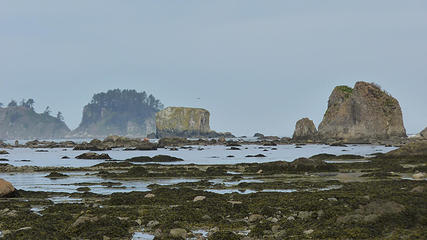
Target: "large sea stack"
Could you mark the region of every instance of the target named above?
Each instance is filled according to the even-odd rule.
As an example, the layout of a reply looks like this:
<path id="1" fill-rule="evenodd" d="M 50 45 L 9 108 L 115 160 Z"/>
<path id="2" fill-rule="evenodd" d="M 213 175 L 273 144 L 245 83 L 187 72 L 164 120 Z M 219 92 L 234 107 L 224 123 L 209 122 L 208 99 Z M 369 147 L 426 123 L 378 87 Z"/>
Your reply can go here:
<path id="1" fill-rule="evenodd" d="M 207 136 L 211 132 L 209 122 L 210 114 L 207 110 L 199 108 L 175 107 L 169 107 L 161 111 L 156 114 L 156 122 L 157 136 L 158 138 L 167 137 L 192 137 Z"/>
<path id="2" fill-rule="evenodd" d="M 199 108 L 177 107 L 170 107 L 158 112 L 156 115 L 156 134 L 158 138 L 173 137 L 195 138 L 200 137 L 214 138 L 217 137 L 235 137 L 230 133 L 218 133 L 210 129 L 209 121 L 210 115 L 209 111 Z"/>
<path id="3" fill-rule="evenodd" d="M 406 137 L 406 131 L 404 127 L 401 108 L 398 101 L 389 94 L 381 89 L 378 85 L 372 83 L 362 82 L 357 82 L 353 88 L 346 86 L 336 86 L 329 98 L 328 108 L 318 129 L 319 135 L 323 141 L 341 141 L 349 143 L 371 143 L 381 141 L 397 141 L 402 138 Z"/>
<path id="4" fill-rule="evenodd" d="M 55 139 L 62 138 L 71 131 L 70 130 L 62 119 L 62 115 L 60 114 L 56 117 L 50 115 L 50 111 L 48 109 L 43 113 L 39 113 L 35 112 L 31 104 L 23 102 L 21 105 L 16 104 L 13 100 L 7 107 L 3 108 L 0 107 L 0 139 Z"/>
<path id="5" fill-rule="evenodd" d="M 101 138 L 112 135 L 117 135 L 131 137 L 144 137 L 151 133 L 155 133 L 155 114 L 164 107 L 153 95 L 147 96 L 146 92 L 138 92 L 134 90 L 122 90 L 116 89 L 103 93 L 95 94 L 89 104 L 84 107 L 82 120 L 78 128 L 71 133 L 69 137 Z"/>

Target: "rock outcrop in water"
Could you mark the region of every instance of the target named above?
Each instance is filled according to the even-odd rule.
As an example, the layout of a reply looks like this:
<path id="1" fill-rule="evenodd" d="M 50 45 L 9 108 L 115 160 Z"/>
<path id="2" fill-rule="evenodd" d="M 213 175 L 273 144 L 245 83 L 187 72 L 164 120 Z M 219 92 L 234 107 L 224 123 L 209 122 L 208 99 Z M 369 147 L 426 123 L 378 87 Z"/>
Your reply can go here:
<path id="1" fill-rule="evenodd" d="M 210 114 L 207 110 L 199 108 L 175 107 L 170 107 L 158 112 L 156 115 L 156 129 L 158 138 L 171 137 L 219 137 L 221 136 L 232 137 L 232 135 L 228 133 L 224 134 L 214 132 L 216 131 L 211 131 L 209 123 Z"/>
<path id="2" fill-rule="evenodd" d="M 0 108 L 0 139 L 32 139 L 36 138 L 51 139 L 62 138 L 71 131 L 70 130 L 59 115 L 59 117 L 54 117 L 50 115 L 49 111 L 45 111 L 44 113 L 39 113 L 35 112 L 32 106 L 27 106 L 23 105 L 15 105 L 4 108 Z"/>
<path id="3" fill-rule="evenodd" d="M 298 141 L 313 141 L 317 139 L 317 132 L 318 134 L 316 127 L 313 122 L 313 121 L 308 118 L 303 118 L 299 120 L 298 120 L 296 124 L 295 129 L 293 136 L 293 140 Z"/>
<path id="4" fill-rule="evenodd" d="M 406 131 L 404 127 L 401 108 L 398 101 L 375 84 L 363 82 L 357 82 L 353 88 L 345 86 L 339 86 L 335 88 L 329 98 L 328 107 L 323 119 L 318 128 L 319 134 L 323 141 L 334 141 L 338 140 L 346 142 L 363 143 L 370 143 L 378 141 L 397 141 L 401 138 L 406 138 Z"/>
<path id="5" fill-rule="evenodd" d="M 132 137 L 144 137 L 151 133 L 155 133 L 155 114 L 164 107 L 153 95 L 148 95 L 144 92 L 138 92 L 134 90 L 121 90 L 117 89 L 103 93 L 95 94 L 91 102 L 84 107 L 82 121 L 77 129 L 73 131 L 70 137 L 101 138 L 111 135 L 118 135 Z"/>

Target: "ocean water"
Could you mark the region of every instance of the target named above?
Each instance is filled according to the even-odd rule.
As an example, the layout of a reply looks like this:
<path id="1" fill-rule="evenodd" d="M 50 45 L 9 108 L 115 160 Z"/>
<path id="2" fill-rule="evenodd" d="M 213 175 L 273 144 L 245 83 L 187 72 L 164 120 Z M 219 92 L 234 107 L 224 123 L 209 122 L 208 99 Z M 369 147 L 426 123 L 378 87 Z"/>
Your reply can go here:
<path id="1" fill-rule="evenodd" d="M 345 147 L 333 147 L 326 145 L 316 145 L 305 145 L 297 149 L 295 145 L 282 145 L 271 147 L 252 145 L 241 146 L 239 150 L 229 150 L 224 146 L 204 146 L 199 150 L 200 146 L 195 146 L 191 149 L 181 149 L 174 151 L 167 149 L 160 149 L 153 151 L 123 151 L 123 149 L 116 149 L 100 152 L 109 154 L 114 160 L 124 160 L 132 157 L 141 156 L 169 155 L 184 159 L 184 161 L 164 164 L 229 164 L 263 162 L 278 161 L 278 160 L 291 161 L 300 157 L 308 157 L 322 153 L 326 153 L 338 155 L 345 154 L 353 154 L 365 156 L 375 153 L 385 153 L 396 148 L 376 145 L 349 145 Z M 63 192 L 68 193 L 77 192 L 77 188 L 82 187 L 81 183 L 95 183 L 88 186 L 91 192 L 101 194 L 110 194 L 114 192 L 149 191 L 149 184 L 170 185 L 185 182 L 195 182 L 201 179 L 187 179 L 183 178 L 161 179 L 157 178 L 134 181 L 120 181 L 121 185 L 107 186 L 102 185 L 103 182 L 119 182 L 108 179 L 103 179 L 90 172 L 65 172 L 70 177 L 57 179 L 47 178 L 48 172 L 23 173 L 0 173 L 0 177 L 9 181 L 18 189 L 33 191 Z M 104 162 L 104 160 L 85 160 L 75 159 L 75 157 L 87 151 L 75 151 L 71 149 L 44 149 L 48 152 L 35 152 L 41 149 L 17 148 L 15 149 L 6 149 L 10 154 L 0 155 L 10 161 L 0 163 L 7 163 L 17 166 L 22 166 L 26 165 L 33 166 L 70 167 L 85 167 Z M 259 182 L 259 180 L 249 178 L 245 178 L 239 181 L 229 181 L 225 179 L 214 179 L 210 182 L 223 184 L 228 187 L 244 182 Z M 224 194 L 236 192 L 248 194 L 255 191 L 249 190 L 242 192 L 237 189 L 212 189 L 208 191 Z M 248 158 L 247 155 L 255 155 L 264 154 L 265 158 Z M 295 191 L 292 189 L 272 190 L 273 191 L 286 192 Z M 71 159 L 60 159 L 66 155 Z M 229 155 L 235 156 L 230 159 Z"/>
<path id="2" fill-rule="evenodd" d="M 168 149 L 160 149 L 153 151 L 123 151 L 123 149 L 115 149 L 108 151 L 97 152 L 100 153 L 106 153 L 116 160 L 123 160 L 138 156 L 143 156 L 168 155 L 184 159 L 182 162 L 162 163 L 163 164 L 229 164 L 280 161 L 292 161 L 300 157 L 309 157 L 317 154 L 324 153 L 339 155 L 344 154 L 353 154 L 365 156 L 375 153 L 385 153 L 397 148 L 378 145 L 349 145 L 346 147 L 332 147 L 328 145 L 320 145 L 312 144 L 302 146 L 298 148 L 294 145 L 282 145 L 271 147 L 266 147 L 255 145 L 247 145 L 239 147 L 242 150 L 227 150 L 229 147 L 221 146 L 195 146 L 191 149 L 180 149 L 177 151 L 172 151 Z M 85 160 L 75 159 L 75 157 L 89 151 L 75 151 L 71 149 L 43 149 L 49 152 L 36 152 L 36 149 L 24 148 L 15 148 L 13 149 L 6 149 L 10 154 L 0 156 L 9 160 L 8 162 L 3 162 L 16 166 L 27 166 L 76 167 L 85 167 L 94 165 L 103 162 L 103 160 Z M 248 158 L 247 155 L 255 155 L 262 154 L 267 157 L 262 158 Z M 71 159 L 60 159 L 64 156 L 68 156 Z"/>

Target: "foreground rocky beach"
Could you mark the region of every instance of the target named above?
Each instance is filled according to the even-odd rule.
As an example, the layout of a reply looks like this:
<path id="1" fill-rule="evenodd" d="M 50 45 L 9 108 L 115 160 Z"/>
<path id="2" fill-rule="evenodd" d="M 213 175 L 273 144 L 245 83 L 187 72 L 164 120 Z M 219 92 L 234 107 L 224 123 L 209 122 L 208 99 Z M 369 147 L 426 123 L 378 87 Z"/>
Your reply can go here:
<path id="1" fill-rule="evenodd" d="M 162 155 L 152 158 L 142 156 L 119 161 L 106 158 L 102 163 L 87 167 L 60 167 L 14 166 L 5 162 L 1 164 L 0 171 L 15 176 L 25 173 L 39 173 L 46 179 L 68 179 L 69 185 L 75 186 L 76 191 L 26 191 L 12 188 L 13 183 L 0 182 L 1 201 L 0 229 L 2 238 L 9 239 L 228 239 L 427 239 L 426 169 L 427 141 L 420 140 L 409 143 L 388 153 L 378 153 L 370 156 L 318 154 L 309 158 L 300 158 L 290 162 L 282 161 L 255 163 L 221 164 L 179 164 L 183 159 Z M 162 146 L 156 145 L 172 152 L 203 148 L 203 143 L 188 145 L 165 139 Z M 118 144 L 120 137 L 72 147 L 89 149 L 112 141 L 111 149 L 120 145 L 122 151 L 129 151 L 138 145 L 126 146 Z M 129 182 L 150 182 L 144 191 L 119 191 L 128 188 Z M 275 146 L 271 143 L 259 145 L 261 154 L 255 157 L 262 158 L 262 147 L 272 151 Z M 103 155 L 88 151 L 82 158 L 96 158 Z M 76 178 L 76 174 L 99 180 L 92 182 Z M 239 143 L 228 142 L 229 148 L 244 148 Z M 95 193 L 98 186 L 112 190 L 101 193 Z M 168 161 L 176 164 L 168 166 Z"/>

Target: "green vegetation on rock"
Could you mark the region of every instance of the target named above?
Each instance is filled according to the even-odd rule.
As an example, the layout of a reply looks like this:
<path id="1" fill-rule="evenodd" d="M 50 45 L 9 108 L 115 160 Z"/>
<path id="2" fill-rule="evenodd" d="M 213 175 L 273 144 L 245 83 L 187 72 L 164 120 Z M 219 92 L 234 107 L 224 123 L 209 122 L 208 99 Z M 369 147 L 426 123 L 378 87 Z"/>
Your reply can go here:
<path id="1" fill-rule="evenodd" d="M 340 85 L 342 86 L 337 86 L 336 88 L 341 91 L 349 95 L 350 94 L 352 94 L 353 90 L 352 88 L 345 85 Z"/>
<path id="2" fill-rule="evenodd" d="M 63 138 L 70 131 L 63 120 L 62 114 L 58 114 L 57 117 L 51 116 L 49 107 L 46 108 L 45 112 L 41 113 L 34 112 L 34 100 L 30 99 L 28 100 L 22 100 L 20 104 L 16 103 L 16 101 L 12 101 L 8 106 L 4 108 L 0 107 L 0 138 L 5 139 L 24 139 L 43 138 L 47 139 L 58 138 Z"/>
<path id="3" fill-rule="evenodd" d="M 94 95 L 91 102 L 84 107 L 82 120 L 78 128 L 72 132 L 71 136 L 76 137 L 105 137 L 111 135 L 131 136 L 138 137 L 143 137 L 155 132 L 155 114 L 164 107 L 161 102 L 152 95 L 149 95 L 145 92 L 138 92 L 134 90 L 125 90 L 115 89 L 107 92 L 99 93 Z"/>

